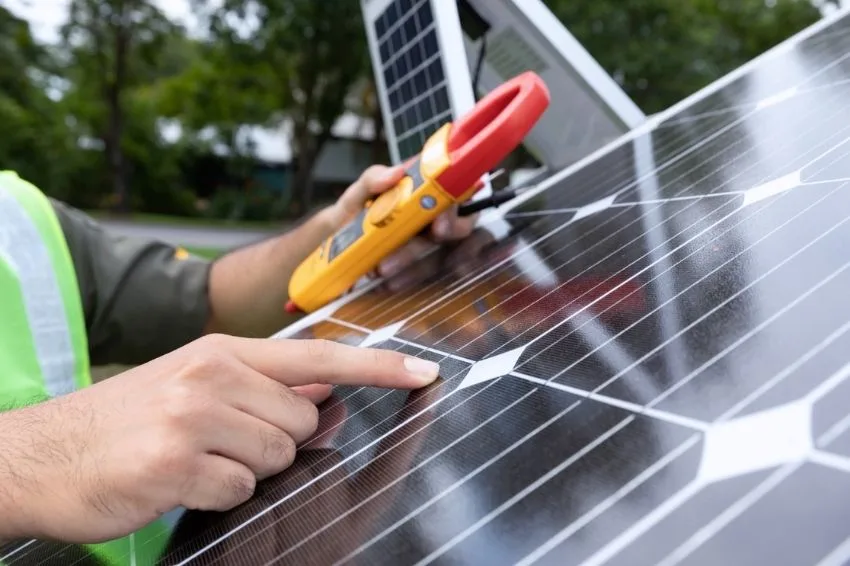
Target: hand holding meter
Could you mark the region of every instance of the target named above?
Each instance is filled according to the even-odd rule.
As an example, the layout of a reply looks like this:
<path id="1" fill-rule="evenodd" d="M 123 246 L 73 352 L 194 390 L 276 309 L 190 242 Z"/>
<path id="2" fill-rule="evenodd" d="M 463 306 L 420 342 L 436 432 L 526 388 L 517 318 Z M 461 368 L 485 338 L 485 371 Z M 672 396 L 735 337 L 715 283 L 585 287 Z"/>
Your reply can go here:
<path id="1" fill-rule="evenodd" d="M 481 177 L 495 166 L 516 148 L 548 107 L 549 93 L 543 81 L 534 72 L 525 72 L 493 90 L 459 121 L 445 124 L 427 141 L 420 154 L 405 163 L 406 176 L 395 186 L 368 203 L 352 221 L 329 238 L 299 265 L 290 280 L 288 311 L 312 312 L 339 297 L 379 264 L 381 260 L 408 242 L 442 213 L 454 205 L 466 201 L 482 187 Z"/>

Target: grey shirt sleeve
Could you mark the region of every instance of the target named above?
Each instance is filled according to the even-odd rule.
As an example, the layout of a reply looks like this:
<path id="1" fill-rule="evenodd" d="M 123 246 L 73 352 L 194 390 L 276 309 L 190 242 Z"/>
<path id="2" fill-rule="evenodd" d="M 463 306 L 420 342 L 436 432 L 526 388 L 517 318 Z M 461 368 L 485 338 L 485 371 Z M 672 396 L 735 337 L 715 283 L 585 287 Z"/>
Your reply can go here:
<path id="1" fill-rule="evenodd" d="M 83 306 L 91 361 L 92 365 L 143 363 L 169 352 L 201 336 L 209 315 L 208 282 L 211 262 L 178 252 L 178 248 L 162 242 L 119 235 L 108 231 L 87 215 L 61 202 L 51 200 L 66 239 L 75 268 Z"/>

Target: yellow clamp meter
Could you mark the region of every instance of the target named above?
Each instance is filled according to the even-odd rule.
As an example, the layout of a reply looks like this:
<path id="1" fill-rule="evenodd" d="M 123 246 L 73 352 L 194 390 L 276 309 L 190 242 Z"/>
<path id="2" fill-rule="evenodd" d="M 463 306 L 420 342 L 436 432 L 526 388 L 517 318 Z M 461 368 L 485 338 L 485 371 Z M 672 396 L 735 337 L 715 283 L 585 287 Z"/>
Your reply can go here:
<path id="1" fill-rule="evenodd" d="M 447 123 L 432 135 L 419 154 L 405 163 L 406 176 L 394 187 L 367 204 L 357 217 L 324 242 L 297 267 L 289 284 L 289 301 L 286 306 L 287 312 L 313 312 L 345 293 L 363 276 L 373 270 L 386 257 L 408 242 L 447 209 L 470 198 L 483 186 L 481 178 L 518 146 L 546 109 L 550 100 L 548 90 L 540 77 L 532 72 L 526 72 L 502 84 L 478 102 L 472 111 L 455 123 Z"/>

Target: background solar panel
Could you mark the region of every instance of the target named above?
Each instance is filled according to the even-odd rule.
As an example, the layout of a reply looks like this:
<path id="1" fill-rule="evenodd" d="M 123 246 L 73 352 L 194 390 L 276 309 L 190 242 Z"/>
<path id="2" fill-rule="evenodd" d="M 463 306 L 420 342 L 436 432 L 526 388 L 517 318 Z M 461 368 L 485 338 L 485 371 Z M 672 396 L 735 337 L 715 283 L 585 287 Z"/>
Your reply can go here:
<path id="1" fill-rule="evenodd" d="M 411 8 L 412 0 L 394 0 L 374 23 L 376 35 L 379 39 L 379 47 L 382 63 L 381 71 L 384 77 L 392 120 L 400 157 L 403 160 L 418 153 L 425 142 L 442 124 L 452 119 L 451 109 L 431 5 L 428 0 L 423 0 Z"/>
<path id="2" fill-rule="evenodd" d="M 371 18 L 373 59 L 387 117 L 386 129 L 394 160 L 401 161 L 418 153 L 425 142 L 441 125 L 452 120 L 455 111 L 463 111 L 467 108 L 456 108 L 462 95 L 451 91 L 468 90 L 468 99 L 472 99 L 462 44 L 456 46 L 440 44 L 446 39 L 438 28 L 437 19 L 444 18 L 443 28 L 452 28 L 451 14 L 437 14 L 431 0 L 392 0 L 387 4 L 381 3 L 368 6 L 366 20 L 370 20 L 370 10 L 378 9 Z M 461 80 L 452 86 L 447 77 L 448 65 L 443 54 L 464 60 L 456 62 L 454 73 L 462 72 Z M 446 5 L 441 10 L 446 13 Z"/>
<path id="3" fill-rule="evenodd" d="M 268 564 L 662 564 L 844 564 L 850 557 L 850 355 L 850 254 L 850 20 L 846 17 L 817 27 L 681 107 L 661 115 L 654 127 L 635 131 L 586 164 L 560 172 L 459 245 L 437 251 L 406 272 L 305 323 L 292 335 L 374 345 L 440 361 L 442 380 L 419 392 L 340 387 L 322 408 L 320 431 L 303 446 L 291 470 L 260 484 L 253 500 L 227 514 L 189 513 L 179 523 L 163 563 Z M 35 542 L 5 563 L 36 563 L 57 553 L 55 547 Z"/>

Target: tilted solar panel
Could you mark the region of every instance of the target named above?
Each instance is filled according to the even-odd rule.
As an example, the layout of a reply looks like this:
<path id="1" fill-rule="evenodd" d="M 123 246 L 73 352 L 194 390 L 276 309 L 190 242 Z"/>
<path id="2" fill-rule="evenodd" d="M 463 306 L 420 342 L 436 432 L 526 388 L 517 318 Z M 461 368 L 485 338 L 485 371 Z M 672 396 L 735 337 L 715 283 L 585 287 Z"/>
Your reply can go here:
<path id="1" fill-rule="evenodd" d="M 841 564 L 850 559 L 850 300 L 850 40 L 850 17 L 822 23 L 617 142 L 513 201 L 462 244 L 436 251 L 405 274 L 359 291 L 280 335 L 317 337 L 399 350 L 441 361 L 441 381 L 413 393 L 341 387 L 322 408 L 320 432 L 304 445 L 292 469 L 261 484 L 253 500 L 227 514 L 186 513 L 173 534 L 162 564 L 624 564 Z M 5 564 L 39 563 L 57 550 L 41 543 L 25 543 Z"/>
<path id="2" fill-rule="evenodd" d="M 416 154 L 431 134 L 443 123 L 451 120 L 451 110 L 430 3 L 423 1 L 415 11 L 411 11 L 408 17 L 382 31 L 382 24 L 386 25 L 384 17 L 377 21 L 381 54 L 384 64 L 381 70 L 386 81 L 394 129 L 397 135 L 401 158 L 405 159 Z M 388 11 L 395 7 L 394 3 L 387 7 Z M 418 97 L 413 93 L 421 93 Z"/>
<path id="3" fill-rule="evenodd" d="M 384 110 L 386 132 L 393 162 L 402 162 L 418 153 L 426 141 L 438 128 L 471 108 L 474 100 L 454 4 L 422 0 L 371 0 L 363 4 L 375 77 Z M 453 42 L 450 36 L 453 30 L 458 37 Z"/>

